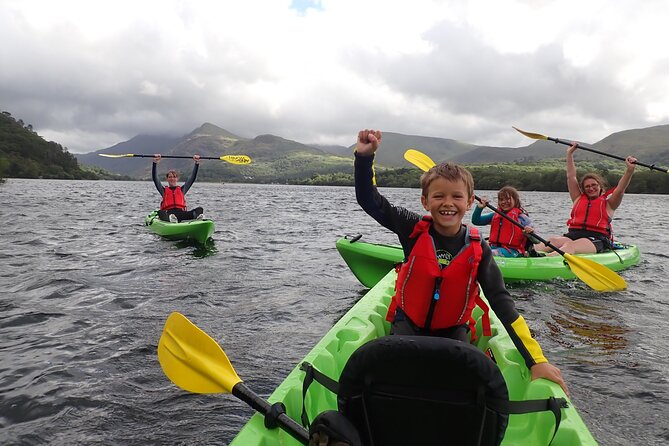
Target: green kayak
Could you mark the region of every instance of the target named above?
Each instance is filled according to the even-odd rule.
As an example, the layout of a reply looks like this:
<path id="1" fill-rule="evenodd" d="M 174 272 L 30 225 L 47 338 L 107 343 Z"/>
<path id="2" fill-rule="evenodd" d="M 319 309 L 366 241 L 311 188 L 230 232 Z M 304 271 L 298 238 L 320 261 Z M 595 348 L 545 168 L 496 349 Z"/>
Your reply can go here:
<path id="1" fill-rule="evenodd" d="M 154 233 L 171 240 L 191 240 L 203 244 L 209 239 L 214 232 L 215 228 L 213 220 L 207 219 L 200 219 L 183 221 L 178 223 L 167 222 L 163 221 L 158 218 L 157 211 L 154 211 L 145 217 L 145 225 L 149 227 Z"/>
<path id="2" fill-rule="evenodd" d="M 390 326 L 385 319 L 388 306 L 394 291 L 396 273 L 391 271 L 360 299 L 331 329 L 304 358 L 322 373 L 336 380 L 341 378 L 342 369 L 353 353 L 364 344 L 388 334 Z M 572 403 L 568 402 L 567 407 L 561 409 L 561 423 L 551 443 L 557 421 L 551 412 L 538 412 L 511 415 L 501 444 L 506 446 L 517 445 L 543 445 L 564 446 L 593 445 L 597 444 Z M 517 401 L 566 396 L 557 384 L 542 379 L 530 381 L 530 372 L 502 324 L 491 310 L 492 337 L 481 336 L 473 345 L 494 358 L 506 384 L 509 400 Z M 256 413 L 241 430 L 230 446 L 277 445 L 299 445 L 300 443 L 280 428 L 267 429 L 263 415 Z M 294 420 L 301 420 L 303 400 L 302 396 L 304 373 L 297 365 L 277 388 L 268 399 L 270 403 L 281 402 L 285 405 L 287 415 Z M 308 389 L 305 400 L 305 411 L 309 419 L 313 421 L 317 414 L 327 410 L 337 409 L 337 396 L 319 384 L 313 382 Z M 482 312 L 476 307 L 474 316 L 480 319 Z M 478 319 L 476 332 L 481 333 L 481 323 Z M 444 432 L 443 444 L 447 444 L 448 432 Z"/>
<path id="3" fill-rule="evenodd" d="M 398 263 L 402 262 L 404 256 L 401 246 L 397 245 L 373 244 L 360 241 L 360 235 L 352 237 L 348 236 L 340 239 L 336 243 L 337 249 L 355 276 L 364 286 L 371 288 Z M 576 279 L 575 275 L 560 256 L 525 257 L 513 258 L 495 256 L 494 258 L 501 271 L 505 281 L 510 282 L 526 280 L 539 281 L 547 281 L 560 278 L 565 279 Z M 631 245 L 622 245 L 620 249 L 596 254 L 582 254 L 577 256 L 592 260 L 607 267 L 613 271 L 623 270 L 639 263 L 640 259 L 640 253 L 638 247 Z"/>

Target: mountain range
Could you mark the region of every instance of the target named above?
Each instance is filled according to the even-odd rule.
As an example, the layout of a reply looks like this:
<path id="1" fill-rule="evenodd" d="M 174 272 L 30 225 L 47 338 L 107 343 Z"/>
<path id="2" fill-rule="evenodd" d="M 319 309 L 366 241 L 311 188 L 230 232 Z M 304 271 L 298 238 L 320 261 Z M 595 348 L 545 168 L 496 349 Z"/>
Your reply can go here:
<path id="1" fill-rule="evenodd" d="M 242 166 L 229 164 L 222 161 L 203 162 L 199 176 L 203 180 L 256 180 L 260 182 L 283 181 L 296 178 L 308 178 L 313 175 L 334 174 L 340 172 L 351 173 L 353 146 L 329 146 L 297 142 L 273 135 L 266 134 L 251 138 L 243 138 L 211 123 L 205 123 L 183 137 L 152 135 L 139 135 L 110 147 L 89 153 L 76 155 L 80 164 L 100 167 L 111 172 L 142 179 L 150 178 L 151 159 L 123 158 L 104 158 L 99 154 L 143 154 L 220 156 L 231 154 L 249 155 L 253 160 L 253 164 Z M 539 140 L 525 146 L 517 147 L 480 146 L 451 139 L 384 132 L 382 149 L 377 153 L 376 164 L 381 168 L 410 167 L 403 155 L 407 148 L 416 148 L 437 161 L 451 161 L 467 165 L 480 164 L 529 162 L 550 159 L 564 158 L 566 146 L 543 140 Z M 664 165 L 669 164 L 669 124 L 623 131 L 612 134 L 590 146 L 601 151 L 621 156 L 632 154 L 645 163 Z M 189 173 L 192 161 L 166 159 L 161 162 L 161 171 L 173 167 Z M 601 159 L 602 156 L 583 151 L 578 154 L 579 159 Z"/>

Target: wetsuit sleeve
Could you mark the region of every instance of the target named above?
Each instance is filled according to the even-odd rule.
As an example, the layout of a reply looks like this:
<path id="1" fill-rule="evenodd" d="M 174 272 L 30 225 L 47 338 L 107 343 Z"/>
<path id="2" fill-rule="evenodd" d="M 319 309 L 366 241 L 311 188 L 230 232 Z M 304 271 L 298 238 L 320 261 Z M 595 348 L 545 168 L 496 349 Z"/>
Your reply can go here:
<path id="1" fill-rule="evenodd" d="M 483 254 L 477 276 L 482 289 L 492 308 L 508 332 L 512 340 L 524 359 L 528 369 L 539 363 L 547 362 L 537 341 L 533 338 L 523 317 L 519 314 L 511 297 L 505 286 L 501 272 L 494 260 L 489 245 L 482 239 Z"/>
<path id="2" fill-rule="evenodd" d="M 518 220 L 520 224 L 524 226 L 528 226 L 532 227 L 533 225 L 531 218 L 526 214 L 522 212 L 519 216 Z M 527 239 L 533 244 L 535 243 L 539 243 L 540 241 L 534 237 L 533 237 L 531 233 L 527 233 L 529 234 L 526 234 Z"/>
<path id="3" fill-rule="evenodd" d="M 475 206 L 474 210 L 472 214 L 472 224 L 480 226 L 484 226 L 489 224 L 492 220 L 494 213 L 490 213 L 482 216 L 483 209 Z"/>
<path id="4" fill-rule="evenodd" d="M 518 217 L 518 221 L 521 225 L 526 226 L 532 226 L 532 221 L 530 217 L 526 214 L 524 213 L 520 213 Z"/>
<path id="5" fill-rule="evenodd" d="M 163 186 L 158 178 L 157 173 L 157 163 L 154 162 L 152 166 L 152 177 L 154 184 L 156 187 L 161 196 L 165 195 L 164 194 L 164 186 Z"/>
<path id="6" fill-rule="evenodd" d="M 373 183 L 373 164 L 374 156 L 362 156 L 355 153 L 354 169 L 356 198 L 363 210 L 381 225 L 398 235 L 400 242 L 405 249 L 405 256 L 408 243 L 409 237 L 416 223 L 421 219 L 421 215 L 410 211 L 404 208 L 394 206 L 388 202 L 388 200 L 379 193 L 376 187 Z"/>
<path id="7" fill-rule="evenodd" d="M 193 169 L 193 170 L 190 176 L 181 188 L 183 193 L 185 195 L 195 181 L 197 176 L 199 166 L 200 165 L 195 163 Z"/>

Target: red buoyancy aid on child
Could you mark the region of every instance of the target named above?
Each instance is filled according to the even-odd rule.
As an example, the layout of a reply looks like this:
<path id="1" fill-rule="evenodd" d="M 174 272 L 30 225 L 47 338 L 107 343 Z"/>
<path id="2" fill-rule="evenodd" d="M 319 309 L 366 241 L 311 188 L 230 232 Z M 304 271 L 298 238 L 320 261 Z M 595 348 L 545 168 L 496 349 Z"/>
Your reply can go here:
<path id="1" fill-rule="evenodd" d="M 527 239 L 521 228 L 513 224 L 502 217 L 496 212 L 492 218 L 489 238 L 488 243 L 500 246 L 517 250 L 524 256 Z M 519 216 L 523 213 L 519 208 L 515 207 L 504 214 L 519 223 Z"/>
<path id="2" fill-rule="evenodd" d="M 472 312 L 477 303 L 483 310 L 483 334 L 490 337 L 490 324 L 487 305 L 479 294 L 479 286 L 476 279 L 479 265 L 482 255 L 480 236 L 477 228 L 467 227 L 468 231 L 463 249 L 442 269 L 438 262 L 433 240 L 429 233 L 432 220 L 430 216 L 425 216 L 415 226 L 410 238 L 418 237 L 406 261 L 400 267 L 395 287 L 396 292 L 392 299 L 386 319 L 393 322 L 397 307 L 401 308 L 408 318 L 418 327 L 429 331 L 443 329 L 467 323 L 475 336 L 474 322 Z"/>
<path id="3" fill-rule="evenodd" d="M 174 189 L 167 187 L 164 188 L 163 198 L 161 203 L 160 210 L 167 210 L 176 208 L 185 211 L 187 208 L 186 203 L 185 196 L 180 186 L 176 186 Z"/>
<path id="4" fill-rule="evenodd" d="M 581 195 L 572 209 L 571 213 L 571 217 L 567 222 L 568 229 L 579 230 L 586 230 L 601 233 L 610 238 L 612 237 L 611 219 L 608 214 L 607 209 L 607 198 L 615 190 L 612 189 L 596 198 L 591 200 L 584 194 Z"/>

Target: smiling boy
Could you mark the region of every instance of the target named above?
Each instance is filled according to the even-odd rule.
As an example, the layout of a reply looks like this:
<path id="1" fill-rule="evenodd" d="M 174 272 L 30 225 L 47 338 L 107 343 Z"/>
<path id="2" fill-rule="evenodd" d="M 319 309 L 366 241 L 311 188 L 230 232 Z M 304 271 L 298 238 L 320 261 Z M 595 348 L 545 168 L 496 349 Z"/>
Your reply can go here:
<path id="1" fill-rule="evenodd" d="M 474 184 L 472 176 L 466 169 L 451 163 L 438 164 L 421 176 L 421 203 L 429 215 L 424 216 L 391 204 L 378 191 L 373 182 L 373 160 L 382 138 L 380 130 L 366 130 L 359 131 L 355 152 L 355 187 L 357 201 L 366 212 L 379 223 L 397 235 L 404 251 L 405 261 L 398 273 L 396 292 L 389 308 L 387 319 L 392 322 L 391 334 L 441 336 L 469 342 L 472 327 L 469 323 L 472 309 L 476 303 L 485 311 L 487 307 L 478 294 L 478 284 L 482 288 L 492 308 L 509 333 L 531 372 L 532 379 L 545 378 L 557 383 L 567 392 L 566 385 L 558 369 L 547 361 L 505 287 L 501 273 L 493 259 L 490 247 L 479 235 L 477 229 L 462 224 L 463 217 L 474 201 Z M 484 335 L 487 328 L 484 320 Z"/>

